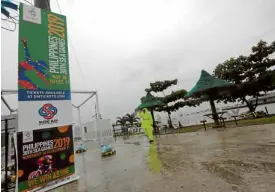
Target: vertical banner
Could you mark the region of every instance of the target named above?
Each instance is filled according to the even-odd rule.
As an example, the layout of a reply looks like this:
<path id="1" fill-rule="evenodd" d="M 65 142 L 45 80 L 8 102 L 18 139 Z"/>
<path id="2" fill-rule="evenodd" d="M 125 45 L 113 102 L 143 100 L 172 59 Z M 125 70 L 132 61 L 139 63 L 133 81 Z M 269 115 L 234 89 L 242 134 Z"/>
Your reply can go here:
<path id="1" fill-rule="evenodd" d="M 78 179 L 75 175 L 74 150 L 72 123 L 72 112 L 69 69 L 67 35 L 67 30 L 66 17 L 52 12 L 24 4 L 20 4 L 19 25 L 18 64 L 18 128 L 19 132 L 16 134 L 17 168 L 17 191 L 24 192 L 41 190 L 39 191 L 48 190 L 72 181 Z"/>
<path id="2" fill-rule="evenodd" d="M 74 155 L 73 140 L 73 133 L 72 126 L 65 126 L 61 127 L 57 127 L 37 130 L 32 131 L 18 132 L 17 135 L 17 147 L 18 169 L 18 188 L 17 186 L 19 192 L 36 191 L 42 188 L 44 189 L 50 186 L 52 186 L 65 180 L 75 173 Z"/>
<path id="3" fill-rule="evenodd" d="M 72 112 L 71 101 L 70 82 L 67 39 L 67 32 L 66 17 L 52 12 L 24 4 L 20 4 L 19 27 L 19 48 L 18 52 L 19 56 L 18 79 L 18 131 L 25 131 L 37 129 L 54 127 L 72 124 Z"/>

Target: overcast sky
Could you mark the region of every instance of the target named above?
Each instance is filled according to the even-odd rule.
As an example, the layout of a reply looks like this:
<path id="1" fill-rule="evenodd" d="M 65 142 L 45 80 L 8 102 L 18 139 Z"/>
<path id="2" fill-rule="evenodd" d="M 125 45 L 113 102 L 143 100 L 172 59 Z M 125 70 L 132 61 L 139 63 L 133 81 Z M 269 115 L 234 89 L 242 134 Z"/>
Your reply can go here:
<path id="1" fill-rule="evenodd" d="M 67 16 L 68 24 L 68 33 L 75 52 L 69 44 L 70 58 L 70 69 L 72 90 L 98 90 L 99 94 L 101 114 L 105 118 L 114 118 L 134 111 L 150 82 L 161 80 L 178 78 L 179 82 L 176 88 L 189 90 L 195 84 L 199 77 L 202 68 L 211 73 L 217 64 L 231 57 L 249 53 L 252 45 L 256 44 L 261 39 L 270 42 L 275 40 L 275 14 L 274 10 L 275 0 L 80 0 L 58 0 L 62 13 Z M 2 88 L 17 89 L 17 58 L 18 32 L 9 32 L 2 30 Z M 92 100 L 81 112 L 83 120 L 88 122 L 94 112 Z M 60 13 L 56 0 L 51 0 L 52 11 Z M 79 103 L 83 97 L 75 98 L 73 102 Z M 186 111 L 191 109 L 185 108 L 180 111 Z M 76 56 L 79 62 L 78 66 Z"/>

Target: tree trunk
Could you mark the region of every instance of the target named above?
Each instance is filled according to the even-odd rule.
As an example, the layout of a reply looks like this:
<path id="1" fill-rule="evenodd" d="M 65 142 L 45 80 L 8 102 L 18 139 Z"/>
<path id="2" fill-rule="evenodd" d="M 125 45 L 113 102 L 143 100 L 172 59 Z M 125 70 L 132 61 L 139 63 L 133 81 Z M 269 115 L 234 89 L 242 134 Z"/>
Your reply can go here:
<path id="1" fill-rule="evenodd" d="M 168 113 L 169 123 L 168 127 L 171 128 L 173 128 L 173 126 L 171 118 L 171 112 L 170 111 L 166 112 Z"/>
<path id="2" fill-rule="evenodd" d="M 216 126 L 219 126 L 219 121 L 218 116 L 215 105 L 214 100 L 213 101 L 212 97 L 210 97 L 209 100 L 212 112 L 212 116 Z"/>
<path id="3" fill-rule="evenodd" d="M 256 109 L 258 105 L 258 97 L 259 97 L 257 94 L 256 98 L 256 102 L 254 106 L 253 105 L 252 103 L 248 102 L 246 98 L 243 98 L 243 100 L 246 104 L 249 109 L 249 112 L 255 112 Z"/>
<path id="4" fill-rule="evenodd" d="M 258 96 L 257 94 L 256 98 L 256 102 L 254 106 L 253 112 L 255 112 L 256 109 L 258 105 L 259 94 Z"/>
<path id="5" fill-rule="evenodd" d="M 169 111 L 167 111 L 168 115 L 169 123 L 168 124 L 168 128 L 173 128 L 171 117 L 171 112 Z M 164 92 L 165 91 L 162 91 L 164 98 L 166 96 Z M 168 104 L 167 105 L 168 107 Z"/>
<path id="6" fill-rule="evenodd" d="M 252 107 L 251 103 L 248 102 L 246 98 L 243 98 L 243 100 L 246 104 L 249 109 L 249 112 L 253 112 L 253 105 Z"/>
<path id="7" fill-rule="evenodd" d="M 150 110 L 153 122 L 154 125 L 155 123 L 154 113 L 153 110 Z"/>

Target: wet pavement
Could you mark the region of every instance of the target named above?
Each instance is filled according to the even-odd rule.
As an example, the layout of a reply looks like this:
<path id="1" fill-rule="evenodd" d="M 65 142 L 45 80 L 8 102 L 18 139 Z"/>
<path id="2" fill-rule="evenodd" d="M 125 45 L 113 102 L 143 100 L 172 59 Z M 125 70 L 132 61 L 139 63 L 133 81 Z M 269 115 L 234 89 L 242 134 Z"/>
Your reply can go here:
<path id="1" fill-rule="evenodd" d="M 239 192 L 275 192 L 275 124 L 264 125 L 216 130 L 203 131 L 190 133 L 170 135 L 164 135 L 157 138 L 156 144 L 150 146 L 144 136 L 133 136 L 126 140 L 119 139 L 113 145 L 118 153 L 114 156 L 102 159 L 100 155 L 98 145 L 93 142 L 87 142 L 88 151 L 83 154 L 76 155 L 77 172 L 80 177 L 78 181 L 54 190 L 54 191 L 99 192 L 176 192 L 184 191 L 189 192 L 230 192 L 234 191 Z"/>

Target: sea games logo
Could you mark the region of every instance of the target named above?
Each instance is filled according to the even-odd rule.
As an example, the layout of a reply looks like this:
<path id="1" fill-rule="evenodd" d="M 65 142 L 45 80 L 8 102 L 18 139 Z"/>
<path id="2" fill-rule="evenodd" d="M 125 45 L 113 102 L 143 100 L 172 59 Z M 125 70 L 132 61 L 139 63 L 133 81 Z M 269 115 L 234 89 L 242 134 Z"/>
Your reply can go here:
<path id="1" fill-rule="evenodd" d="M 49 103 L 45 104 L 38 110 L 39 115 L 43 117 L 46 120 L 43 120 L 39 121 L 39 125 L 43 125 L 47 124 L 58 123 L 58 119 L 54 119 L 54 117 L 57 113 L 58 111 L 56 107 Z"/>

